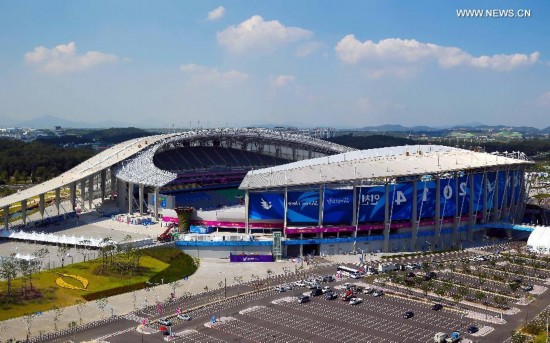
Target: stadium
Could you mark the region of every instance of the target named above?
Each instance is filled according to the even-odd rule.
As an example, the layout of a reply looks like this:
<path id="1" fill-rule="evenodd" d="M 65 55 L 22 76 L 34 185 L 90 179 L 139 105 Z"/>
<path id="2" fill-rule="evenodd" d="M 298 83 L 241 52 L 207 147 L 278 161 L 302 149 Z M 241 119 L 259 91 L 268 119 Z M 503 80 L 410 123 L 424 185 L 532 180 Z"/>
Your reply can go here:
<path id="1" fill-rule="evenodd" d="M 42 221 L 54 221 L 71 214 L 94 210 L 108 217 L 122 218 L 129 223 L 165 224 L 179 222 L 177 211 L 182 208 L 195 208 L 188 212 L 191 234 L 177 236 L 174 244 L 192 255 L 206 257 L 227 257 L 231 254 L 272 254 L 276 256 L 330 255 L 357 252 L 390 252 L 452 249 L 493 237 L 510 237 L 524 233 L 521 226 L 528 192 L 525 173 L 533 163 L 520 153 L 491 154 L 435 145 L 404 146 L 360 151 L 314 138 L 264 129 L 211 129 L 150 136 L 121 143 L 104 151 L 56 178 L 1 199 L 0 206 L 4 211 L 5 237 L 17 229 L 27 230 L 40 224 L 29 222 L 26 214 L 30 200 L 36 198 Z M 20 206 L 21 225 L 11 225 L 9 210 L 16 204 Z M 53 206 L 57 215 L 44 218 L 47 192 L 55 194 L 49 206 Z M 62 196 L 67 193 L 69 208 L 62 207 Z"/>

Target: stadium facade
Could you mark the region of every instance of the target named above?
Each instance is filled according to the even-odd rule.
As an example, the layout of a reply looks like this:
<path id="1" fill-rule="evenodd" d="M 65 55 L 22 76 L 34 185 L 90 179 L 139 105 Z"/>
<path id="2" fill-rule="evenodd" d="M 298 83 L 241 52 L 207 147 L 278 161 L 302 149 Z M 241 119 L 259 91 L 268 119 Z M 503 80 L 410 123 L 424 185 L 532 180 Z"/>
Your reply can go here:
<path id="1" fill-rule="evenodd" d="M 9 207 L 17 202 L 21 204 L 23 224 L 27 225 L 26 210 L 31 199 L 38 198 L 38 209 L 43 215 L 47 192 L 53 192 L 57 213 L 92 209 L 94 199 L 100 198 L 127 213 L 151 214 L 166 221 L 175 221 L 170 209 L 177 205 L 170 193 L 215 187 L 238 187 L 243 193 L 244 205 L 212 210 L 197 210 L 191 223 L 246 233 L 277 233 L 274 240 L 233 242 L 179 241 L 175 243 L 184 250 L 203 249 L 223 253 L 276 251 L 282 255 L 327 254 L 363 251 L 412 251 L 426 249 L 458 248 L 465 242 L 482 239 L 492 227 L 507 228 L 510 224 L 521 223 L 527 195 L 525 172 L 533 163 L 520 154 L 491 154 L 435 145 L 406 146 L 359 151 L 325 141 L 288 133 L 263 129 L 213 129 L 152 136 L 124 142 L 104 151 L 56 178 L 0 200 L 5 216 L 5 228 L 9 227 Z M 70 209 L 59 208 L 63 192 L 69 193 Z"/>

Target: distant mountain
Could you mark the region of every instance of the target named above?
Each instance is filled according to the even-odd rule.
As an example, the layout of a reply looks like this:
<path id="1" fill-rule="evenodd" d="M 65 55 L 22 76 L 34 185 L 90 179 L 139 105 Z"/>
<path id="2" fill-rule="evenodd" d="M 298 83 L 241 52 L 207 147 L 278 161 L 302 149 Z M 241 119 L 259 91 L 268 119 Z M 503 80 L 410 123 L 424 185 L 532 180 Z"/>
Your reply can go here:
<path id="1" fill-rule="evenodd" d="M 61 118 L 50 115 L 45 115 L 33 119 L 22 121 L 16 122 L 9 126 L 22 127 L 26 127 L 40 129 L 46 128 L 51 129 L 55 126 L 60 126 L 64 128 L 99 128 L 122 127 L 126 127 L 131 126 L 127 123 L 116 121 L 112 121 L 88 122 L 74 121 Z"/>
<path id="2" fill-rule="evenodd" d="M 361 131 L 368 131 L 391 132 L 404 132 L 433 131 L 440 131 L 442 128 L 438 128 L 426 126 L 421 126 L 407 127 L 400 125 L 384 124 L 386 125 L 374 126 L 365 127 L 358 129 Z"/>
<path id="3" fill-rule="evenodd" d="M 545 132 L 533 127 L 521 126 L 516 127 L 503 125 L 487 125 L 476 123 L 469 123 L 469 124 L 450 126 L 452 127 L 442 127 L 420 126 L 407 127 L 400 125 L 393 125 L 389 124 L 377 126 L 371 126 L 358 129 L 358 131 L 394 132 L 429 132 L 461 130 L 475 130 L 484 131 L 491 130 L 498 131 L 504 129 L 510 129 L 517 132 L 535 134 Z M 550 130 L 550 128 L 548 128 L 544 130 Z"/>
<path id="4" fill-rule="evenodd" d="M 542 130 L 541 131 L 541 132 L 546 133 L 550 133 L 550 127 L 548 127 Z"/>

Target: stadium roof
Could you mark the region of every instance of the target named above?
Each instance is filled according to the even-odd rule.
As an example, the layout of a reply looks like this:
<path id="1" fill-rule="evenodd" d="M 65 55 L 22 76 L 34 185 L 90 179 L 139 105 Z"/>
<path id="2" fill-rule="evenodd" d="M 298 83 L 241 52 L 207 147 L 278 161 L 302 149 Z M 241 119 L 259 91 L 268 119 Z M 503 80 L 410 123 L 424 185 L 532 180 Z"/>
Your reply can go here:
<path id="1" fill-rule="evenodd" d="M 0 208 L 56 189 L 66 187 L 73 182 L 76 182 L 96 173 L 132 156 L 138 152 L 174 134 L 165 134 L 161 135 L 151 136 L 129 140 L 114 146 L 101 152 L 66 172 L 54 178 L 32 187 L 23 190 L 17 193 L 1 198 L 0 199 Z"/>
<path id="2" fill-rule="evenodd" d="M 544 226 L 535 226 L 534 230 L 530 235 L 527 241 L 527 246 L 533 251 L 548 254 L 550 253 L 550 227 Z"/>
<path id="3" fill-rule="evenodd" d="M 153 163 L 153 156 L 159 149 L 168 147 L 183 141 L 205 140 L 220 138 L 234 138 L 239 141 L 248 142 L 261 141 L 274 144 L 286 144 L 327 154 L 338 153 L 355 150 L 347 147 L 329 142 L 300 135 L 258 128 L 244 129 L 222 128 L 224 129 L 209 129 L 157 135 L 134 139 L 123 142 L 101 152 L 68 171 L 54 178 L 6 197 L 0 198 L 0 208 L 25 200 L 56 189 L 66 187 L 72 183 L 77 182 L 101 171 L 116 165 L 115 172 L 116 176 L 125 181 L 154 186 L 162 186 L 176 178 L 176 174 L 157 168 Z"/>
<path id="4" fill-rule="evenodd" d="M 494 154 L 484 153 L 438 145 L 417 145 L 382 148 L 348 152 L 340 154 L 300 161 L 274 167 L 249 171 L 239 187 L 245 190 L 297 186 L 303 185 L 348 182 L 420 175 L 433 175 L 448 172 L 491 167 L 533 164 L 521 153 L 512 153 Z"/>

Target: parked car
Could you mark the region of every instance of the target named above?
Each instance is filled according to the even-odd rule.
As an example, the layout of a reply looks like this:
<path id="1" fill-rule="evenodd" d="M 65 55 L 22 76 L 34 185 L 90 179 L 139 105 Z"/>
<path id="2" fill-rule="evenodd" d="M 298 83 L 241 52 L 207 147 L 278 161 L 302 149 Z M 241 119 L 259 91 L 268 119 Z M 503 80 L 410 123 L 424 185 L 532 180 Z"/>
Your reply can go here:
<path id="1" fill-rule="evenodd" d="M 189 314 L 185 313 L 183 314 L 179 314 L 178 313 L 177 318 L 184 321 L 190 321 L 192 318 Z"/>
<path id="2" fill-rule="evenodd" d="M 351 305 L 356 305 L 362 302 L 363 300 L 362 298 L 358 298 L 354 297 L 355 298 L 351 298 L 349 302 L 350 302 Z"/>
<path id="3" fill-rule="evenodd" d="M 327 286 L 325 286 L 322 288 L 322 292 L 325 293 L 330 292 L 332 291 L 331 287 Z"/>
<path id="4" fill-rule="evenodd" d="M 382 290 L 377 290 L 373 292 L 373 296 L 376 297 L 378 297 L 384 295 L 384 291 Z"/>
<path id="5" fill-rule="evenodd" d="M 407 311 L 403 313 L 403 318 L 408 319 L 414 316 L 414 312 L 411 311 Z"/>
<path id="6" fill-rule="evenodd" d="M 323 277 L 323 282 L 331 282 L 335 281 L 335 279 L 333 275 L 328 275 Z"/>
<path id="7" fill-rule="evenodd" d="M 431 309 L 437 311 L 441 310 L 443 307 L 443 305 L 439 303 L 432 305 Z"/>
<path id="8" fill-rule="evenodd" d="M 316 288 L 311 290 L 310 295 L 315 297 L 316 296 L 322 295 L 323 293 L 322 289 L 320 288 Z"/>
<path id="9" fill-rule="evenodd" d="M 363 291 L 364 294 L 372 294 L 375 290 L 374 288 L 370 287 L 366 288 Z"/>
<path id="10" fill-rule="evenodd" d="M 406 274 L 407 279 L 408 278 L 412 278 L 416 277 L 416 274 L 414 272 L 410 272 Z"/>
<path id="11" fill-rule="evenodd" d="M 280 292 L 285 292 L 286 290 L 287 289 L 283 286 L 276 286 L 275 289 L 275 291 Z"/>
<path id="12" fill-rule="evenodd" d="M 302 280 L 300 280 L 293 283 L 298 287 L 305 287 L 306 285 L 306 283 Z"/>
<path id="13" fill-rule="evenodd" d="M 171 326 L 172 324 L 172 322 L 167 318 L 162 318 L 158 320 L 158 323 L 165 326 Z"/>
<path id="14" fill-rule="evenodd" d="M 469 326 L 467 330 L 468 333 L 471 334 L 478 332 L 479 330 L 477 326 L 472 326 L 474 325 L 470 326 Z"/>
<path id="15" fill-rule="evenodd" d="M 338 298 L 338 295 L 336 293 L 332 292 L 329 292 L 325 294 L 325 299 L 330 300 L 334 300 Z"/>
<path id="16" fill-rule="evenodd" d="M 533 290 L 533 285 L 526 285 L 522 287 L 522 289 L 524 292 L 528 292 Z"/>
<path id="17" fill-rule="evenodd" d="M 310 301 L 310 297 L 306 295 L 302 295 L 298 297 L 298 303 L 302 304 Z"/>

